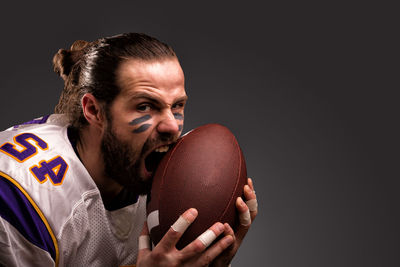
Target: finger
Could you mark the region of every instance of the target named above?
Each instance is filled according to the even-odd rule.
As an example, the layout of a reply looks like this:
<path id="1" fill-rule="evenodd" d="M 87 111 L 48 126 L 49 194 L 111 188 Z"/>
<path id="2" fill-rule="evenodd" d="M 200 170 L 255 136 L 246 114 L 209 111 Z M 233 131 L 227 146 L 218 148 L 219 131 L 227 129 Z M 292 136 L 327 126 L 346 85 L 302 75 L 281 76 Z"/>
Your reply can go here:
<path id="1" fill-rule="evenodd" d="M 256 194 L 254 192 L 250 187 L 249 185 L 245 185 L 244 188 L 244 193 L 245 199 L 250 200 L 250 199 L 254 199 L 256 198 Z"/>
<path id="2" fill-rule="evenodd" d="M 145 221 L 140 235 L 149 235 L 149 232 L 147 222 Z"/>
<path id="3" fill-rule="evenodd" d="M 234 231 L 231 226 L 227 223 L 225 223 L 224 226 L 225 228 L 224 235 L 227 236 L 229 235 L 232 236 L 233 240 L 232 244 L 235 243 L 236 239 Z"/>
<path id="4" fill-rule="evenodd" d="M 249 210 L 247 206 L 241 197 L 238 197 L 236 202 L 236 206 L 239 213 L 239 221 L 240 223 L 235 234 L 237 239 L 241 242 L 242 238 L 243 239 L 247 232 L 251 224 L 251 218 Z"/>
<path id="5" fill-rule="evenodd" d="M 228 265 L 231 261 L 233 257 L 236 253 L 240 245 L 241 241 L 236 239 L 234 231 L 231 226 L 227 223 L 225 223 L 224 226 L 225 227 L 224 236 L 231 236 L 232 238 L 232 242 L 229 246 L 225 247 L 223 247 L 223 253 L 218 255 L 216 259 L 214 259 L 223 264 Z M 208 249 L 211 250 L 211 248 Z"/>
<path id="6" fill-rule="evenodd" d="M 253 181 L 251 178 L 248 178 L 247 183 L 253 192 L 255 193 L 255 191 Z"/>
<path id="7" fill-rule="evenodd" d="M 150 247 L 151 247 L 149 235 L 148 227 L 146 222 L 145 222 L 138 240 L 138 261 L 143 257 L 149 253 L 150 253 Z"/>
<path id="8" fill-rule="evenodd" d="M 248 207 L 241 197 L 238 197 L 236 202 L 236 206 L 239 212 L 239 219 L 240 225 L 245 226 L 249 226 L 251 223 L 251 219 L 250 212 Z"/>
<path id="9" fill-rule="evenodd" d="M 225 227 L 222 223 L 218 222 L 217 222 L 194 240 L 191 243 L 181 250 L 181 254 L 182 258 L 187 259 L 192 257 L 200 253 L 213 243 L 215 239 L 225 231 Z"/>
<path id="10" fill-rule="evenodd" d="M 200 257 L 201 266 L 207 266 L 222 253 L 227 249 L 234 243 L 234 239 L 231 235 L 227 235 L 207 249 L 204 254 Z"/>
<path id="11" fill-rule="evenodd" d="M 234 233 L 232 229 L 229 225 L 230 224 L 225 223 L 224 226 L 224 237 L 210 246 L 200 257 L 199 260 L 202 266 L 207 266 L 224 252 L 228 250 L 232 249 L 236 250 L 236 248 L 232 247 L 235 241 Z M 230 262 L 231 258 L 227 259 L 225 259 L 226 263 Z"/>
<path id="12" fill-rule="evenodd" d="M 138 249 L 141 250 L 150 250 L 151 247 L 150 238 L 148 235 L 140 235 L 138 239 Z"/>
<path id="13" fill-rule="evenodd" d="M 224 226 L 225 228 L 224 235 L 230 235 L 234 238 L 235 235 L 233 229 L 231 227 L 228 223 L 225 223 Z"/>
<path id="14" fill-rule="evenodd" d="M 248 207 L 250 211 L 251 218 L 252 222 L 255 218 L 258 212 L 258 205 L 256 196 L 254 192 L 249 185 L 245 185 L 244 188 L 244 195 L 246 200 L 246 204 Z"/>
<path id="15" fill-rule="evenodd" d="M 160 241 L 157 246 L 167 250 L 173 249 L 180 238 L 185 231 L 196 218 L 198 214 L 197 210 L 193 208 L 191 208 L 184 212 L 170 228 L 164 236 Z"/>

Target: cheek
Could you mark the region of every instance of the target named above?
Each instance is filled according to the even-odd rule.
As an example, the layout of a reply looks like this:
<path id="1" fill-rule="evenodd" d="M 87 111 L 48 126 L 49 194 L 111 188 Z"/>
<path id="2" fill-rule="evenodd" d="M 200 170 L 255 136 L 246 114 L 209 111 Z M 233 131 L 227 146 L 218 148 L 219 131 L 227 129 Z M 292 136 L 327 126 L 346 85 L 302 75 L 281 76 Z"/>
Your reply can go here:
<path id="1" fill-rule="evenodd" d="M 152 120 L 152 116 L 148 114 L 145 114 L 147 115 L 137 117 L 130 121 L 129 124 L 130 125 L 132 129 L 132 133 L 137 134 L 143 133 L 148 131 L 152 128 L 153 124 Z"/>
<path id="2" fill-rule="evenodd" d="M 174 117 L 176 120 L 179 128 L 179 132 L 181 132 L 183 129 L 184 119 L 184 115 L 183 113 L 175 112 L 177 113 L 173 113 Z"/>
<path id="3" fill-rule="evenodd" d="M 138 134 L 139 133 L 141 133 L 147 131 L 150 127 L 151 129 L 152 124 L 146 123 L 148 124 L 144 124 L 140 126 L 131 132 Z"/>
<path id="4" fill-rule="evenodd" d="M 180 113 L 176 112 L 178 113 L 173 113 L 174 116 L 177 121 L 182 121 L 183 124 L 184 117 L 183 113 Z"/>

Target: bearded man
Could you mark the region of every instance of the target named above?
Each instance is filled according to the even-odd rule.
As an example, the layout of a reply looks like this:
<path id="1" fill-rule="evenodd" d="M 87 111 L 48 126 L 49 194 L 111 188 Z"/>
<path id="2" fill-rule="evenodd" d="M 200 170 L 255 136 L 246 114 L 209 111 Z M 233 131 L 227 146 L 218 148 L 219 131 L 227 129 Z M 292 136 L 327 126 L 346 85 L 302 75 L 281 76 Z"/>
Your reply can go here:
<path id="1" fill-rule="evenodd" d="M 92 42 L 76 41 L 69 50 L 60 49 L 53 59 L 54 69 L 66 82 L 54 114 L 12 127 L 0 133 L 0 265 L 11 266 L 205 266 L 228 266 L 257 213 L 255 192 L 250 178 L 243 191 L 249 206 L 239 197 L 236 204 L 242 223 L 235 233 L 229 225 L 218 222 L 209 228 L 219 240 L 208 247 L 198 238 L 181 250 L 176 250 L 175 245 L 184 231 L 181 227 L 182 220 L 188 224 L 194 221 L 198 213 L 196 209 L 192 208 L 183 213 L 178 224 L 174 224 L 155 248 L 150 249 L 146 219 L 146 194 L 150 191 L 152 174 L 160 158 L 181 135 L 187 98 L 184 86 L 184 75 L 176 55 L 171 47 L 145 34 L 129 33 L 101 39 Z"/>

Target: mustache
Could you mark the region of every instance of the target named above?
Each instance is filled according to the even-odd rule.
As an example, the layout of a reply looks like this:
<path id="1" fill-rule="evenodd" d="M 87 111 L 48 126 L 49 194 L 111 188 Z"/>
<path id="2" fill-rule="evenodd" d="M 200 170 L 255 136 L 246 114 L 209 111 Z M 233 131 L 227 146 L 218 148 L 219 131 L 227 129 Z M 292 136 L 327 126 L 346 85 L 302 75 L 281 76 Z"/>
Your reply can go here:
<path id="1" fill-rule="evenodd" d="M 149 151 L 153 150 L 156 147 L 161 146 L 167 144 L 174 143 L 179 139 L 179 135 L 175 136 L 170 134 L 166 135 L 167 134 L 163 134 L 156 138 L 150 139 L 144 143 L 142 151 L 142 155 Z"/>

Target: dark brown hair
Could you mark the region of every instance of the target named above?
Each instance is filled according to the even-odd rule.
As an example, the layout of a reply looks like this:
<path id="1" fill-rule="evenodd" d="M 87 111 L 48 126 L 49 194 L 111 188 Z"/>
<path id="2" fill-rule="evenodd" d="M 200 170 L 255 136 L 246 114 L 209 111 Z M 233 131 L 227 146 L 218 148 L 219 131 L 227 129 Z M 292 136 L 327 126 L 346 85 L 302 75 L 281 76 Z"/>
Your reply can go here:
<path id="1" fill-rule="evenodd" d="M 147 61 L 169 58 L 176 58 L 176 54 L 170 46 L 154 38 L 144 34 L 136 33 L 127 33 L 107 38 L 102 38 L 93 42 L 88 42 L 80 40 L 74 42 L 69 50 L 60 49 L 54 57 L 53 60 L 54 71 L 60 75 L 64 81 L 64 88 L 62 92 L 58 103 L 55 108 L 55 113 L 62 113 L 67 115 L 70 123 L 73 128 L 78 129 L 83 126 L 87 125 L 81 106 L 81 98 L 86 93 L 91 93 L 103 104 L 106 111 L 120 91 L 116 81 L 116 72 L 122 61 L 130 59 L 149 60 Z"/>

